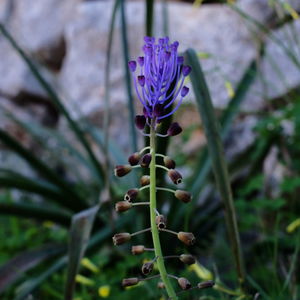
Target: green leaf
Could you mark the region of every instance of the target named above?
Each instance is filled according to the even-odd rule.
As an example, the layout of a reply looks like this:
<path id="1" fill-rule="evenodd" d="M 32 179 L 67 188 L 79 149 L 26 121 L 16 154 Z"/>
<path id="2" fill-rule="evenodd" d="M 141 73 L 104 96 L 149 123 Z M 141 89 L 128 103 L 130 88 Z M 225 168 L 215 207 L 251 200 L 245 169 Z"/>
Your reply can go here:
<path id="1" fill-rule="evenodd" d="M 94 165 L 97 170 L 100 183 L 103 181 L 103 172 L 102 167 L 92 150 L 90 146 L 80 128 L 76 122 L 72 118 L 67 110 L 64 106 L 63 103 L 56 92 L 40 73 L 38 69 L 25 52 L 21 48 L 6 29 L 4 25 L 0 22 L 0 30 L 5 38 L 9 41 L 12 46 L 28 66 L 34 76 L 59 110 L 65 117 L 70 127 L 79 140 L 89 156 L 91 161 Z"/>
<path id="2" fill-rule="evenodd" d="M 125 72 L 125 79 L 127 94 L 127 105 L 129 113 L 129 120 L 131 143 L 132 151 L 135 152 L 137 151 L 137 143 L 136 130 L 134 122 L 135 115 L 135 111 L 132 92 L 131 85 L 131 75 L 129 71 L 128 65 L 129 57 L 128 38 L 127 37 L 127 26 L 125 8 L 125 1 L 121 1 L 120 3 L 121 15 L 121 29 L 122 33 L 121 35 L 122 39 L 123 51 L 123 57 Z"/>
<path id="3" fill-rule="evenodd" d="M 99 206 L 96 206 L 81 212 L 73 216 L 72 221 L 70 235 L 68 261 L 68 272 L 66 285 L 65 290 L 65 300 L 72 300 L 75 286 L 75 278 L 78 272 L 80 263 L 86 249 L 89 240 L 92 227 L 97 213 L 99 209 Z"/>
<path id="4" fill-rule="evenodd" d="M 240 283 L 243 284 L 245 279 L 244 267 L 242 257 L 239 235 L 237 225 L 236 215 L 232 197 L 232 193 L 229 180 L 228 172 L 224 155 L 224 152 L 219 131 L 219 125 L 216 119 L 209 91 L 200 65 L 196 53 L 193 49 L 187 49 L 186 54 L 188 64 L 192 66 L 193 70 L 190 76 L 198 107 L 207 140 L 208 150 L 211 158 L 214 175 L 219 192 L 225 208 L 225 218 L 234 258 L 235 260 L 236 268 Z"/>
<path id="5" fill-rule="evenodd" d="M 54 208 L 50 208 L 48 205 L 44 207 L 38 204 L 29 203 L 6 203 L 0 202 L 0 215 L 11 215 L 18 216 L 26 218 L 32 218 L 37 220 L 46 221 L 51 221 L 64 226 L 69 226 L 71 222 L 71 214 L 63 210 Z"/>
<path id="6" fill-rule="evenodd" d="M 67 248 L 60 245 L 54 244 L 50 244 L 52 245 L 47 245 L 42 247 L 42 248 L 25 252 L 15 257 L 2 266 L 0 268 L 0 294 L 7 288 L 17 281 L 20 278 L 24 275 L 24 273 L 33 268 L 42 262 L 49 258 L 57 255 L 63 252 Z"/>
<path id="7" fill-rule="evenodd" d="M 0 140 L 12 150 L 18 154 L 29 163 L 29 165 L 42 175 L 45 178 L 55 185 L 60 188 L 61 192 L 66 195 L 65 202 L 72 207 L 78 210 L 81 210 L 87 207 L 83 199 L 77 195 L 69 185 L 63 180 L 51 169 L 45 164 L 31 153 L 30 151 L 26 149 L 14 138 L 9 135 L 4 131 L 0 128 Z"/>

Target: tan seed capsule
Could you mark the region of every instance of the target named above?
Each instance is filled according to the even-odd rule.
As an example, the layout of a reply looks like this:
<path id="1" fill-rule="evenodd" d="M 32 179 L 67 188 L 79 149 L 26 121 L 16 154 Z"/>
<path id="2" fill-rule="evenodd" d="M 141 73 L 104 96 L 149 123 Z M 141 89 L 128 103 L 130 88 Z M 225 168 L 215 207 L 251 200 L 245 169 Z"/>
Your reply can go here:
<path id="1" fill-rule="evenodd" d="M 152 155 L 150 154 L 145 154 L 141 159 L 140 163 L 141 167 L 146 168 L 148 168 L 150 164 L 152 159 Z"/>
<path id="2" fill-rule="evenodd" d="M 160 215 L 156 216 L 156 224 L 159 230 L 161 230 L 166 228 L 166 219 L 163 215 Z"/>
<path id="3" fill-rule="evenodd" d="M 176 185 L 181 183 L 182 182 L 182 178 L 181 174 L 177 171 L 173 169 L 171 169 L 168 171 L 168 175 L 170 179 L 171 179 L 174 184 L 176 184 Z"/>
<path id="4" fill-rule="evenodd" d="M 139 190 L 137 189 L 131 189 L 129 190 L 128 190 L 126 194 L 124 196 L 124 200 L 127 201 L 131 202 L 135 200 L 137 198 Z"/>
<path id="5" fill-rule="evenodd" d="M 138 164 L 141 158 L 141 154 L 140 156 L 139 152 L 137 152 L 133 153 L 133 154 L 129 156 L 128 161 L 131 166 L 134 166 Z"/>
<path id="6" fill-rule="evenodd" d="M 191 265 L 195 263 L 196 262 L 194 257 L 192 255 L 188 254 L 181 254 L 179 258 L 184 264 Z"/>
<path id="7" fill-rule="evenodd" d="M 153 262 L 146 262 L 148 263 L 144 263 L 142 266 L 142 269 L 141 270 L 144 275 L 148 275 L 152 272 L 153 268 L 153 264 L 154 266 Z"/>
<path id="8" fill-rule="evenodd" d="M 177 278 L 179 279 L 177 280 L 179 285 L 183 290 L 187 290 L 191 288 L 192 285 L 191 284 L 186 278 L 182 277 L 181 278 Z"/>
<path id="9" fill-rule="evenodd" d="M 142 245 L 138 245 L 136 246 L 132 246 L 131 251 L 133 255 L 136 255 L 144 253 L 145 249 L 146 248 Z"/>
<path id="10" fill-rule="evenodd" d="M 164 289 L 165 287 L 164 283 L 160 281 L 159 283 L 158 281 L 157 287 L 160 289 Z"/>
<path id="11" fill-rule="evenodd" d="M 140 180 L 141 186 L 145 186 L 150 184 L 150 176 L 146 175 L 142 176 Z"/>
<path id="12" fill-rule="evenodd" d="M 130 165 L 117 165 L 114 170 L 114 172 L 115 176 L 119 177 L 123 177 L 124 176 L 130 172 L 131 172 L 132 168 Z"/>
<path id="13" fill-rule="evenodd" d="M 168 135 L 170 136 L 174 136 L 180 134 L 182 131 L 182 129 L 180 125 L 176 122 L 175 122 L 171 124 L 167 132 Z"/>
<path id="14" fill-rule="evenodd" d="M 114 235 L 112 239 L 113 239 L 114 246 L 115 245 L 120 245 L 125 243 L 131 239 L 131 237 L 130 233 L 118 233 Z"/>
<path id="15" fill-rule="evenodd" d="M 199 289 L 212 288 L 214 285 L 215 284 L 214 281 L 210 280 L 206 281 L 205 281 L 197 284 L 197 286 Z"/>
<path id="16" fill-rule="evenodd" d="M 132 204 L 130 202 L 126 201 L 119 201 L 121 202 L 117 202 L 115 205 L 115 210 L 118 212 L 123 212 L 129 210 L 132 206 Z"/>
<path id="17" fill-rule="evenodd" d="M 179 232 L 177 235 L 178 239 L 188 246 L 190 246 L 194 244 L 196 240 L 194 235 L 192 234 L 194 233 L 186 232 Z"/>
<path id="18" fill-rule="evenodd" d="M 165 156 L 163 160 L 164 161 L 164 165 L 169 169 L 175 169 L 176 165 L 175 161 L 170 158 L 171 157 Z"/>
<path id="19" fill-rule="evenodd" d="M 122 284 L 123 287 L 126 287 L 136 285 L 139 281 L 139 279 L 137 278 L 125 278 L 127 279 L 123 279 Z"/>
<path id="20" fill-rule="evenodd" d="M 190 193 L 186 191 L 182 190 L 176 190 L 175 193 L 175 197 L 185 203 L 187 203 L 191 201 L 192 197 Z"/>

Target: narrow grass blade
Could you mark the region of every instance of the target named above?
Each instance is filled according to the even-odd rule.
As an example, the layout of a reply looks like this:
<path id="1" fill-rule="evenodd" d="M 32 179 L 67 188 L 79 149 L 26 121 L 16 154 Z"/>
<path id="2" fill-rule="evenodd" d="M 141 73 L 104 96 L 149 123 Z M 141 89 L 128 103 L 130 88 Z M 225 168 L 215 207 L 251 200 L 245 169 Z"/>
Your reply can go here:
<path id="1" fill-rule="evenodd" d="M 235 91 L 235 95 L 234 96 L 229 103 L 228 107 L 227 107 L 222 115 L 220 120 L 221 126 L 221 133 L 222 139 L 225 139 L 231 127 L 233 121 L 238 112 L 240 107 L 242 103 L 246 98 L 247 93 L 252 85 L 257 75 L 257 60 L 253 60 L 250 64 L 246 70 Z M 187 184 L 191 184 L 191 190 L 194 196 L 198 195 L 203 187 L 211 168 L 211 162 L 208 153 L 205 149 L 195 169 L 195 172 L 192 177 L 192 182 Z"/>
<path id="2" fill-rule="evenodd" d="M 17 216 L 25 218 L 31 218 L 36 220 L 45 221 L 51 221 L 66 227 L 70 226 L 71 220 L 71 214 L 64 211 L 60 209 L 57 209 L 46 207 L 41 206 L 37 204 L 17 203 L 6 203 L 0 202 L 0 215 L 10 215 Z"/>
<path id="3" fill-rule="evenodd" d="M 50 244 L 52 245 L 47 245 L 42 247 L 42 248 L 26 252 L 23 253 L 15 257 L 0 267 L 0 294 L 24 275 L 24 273 L 33 268 L 42 262 L 49 258 L 57 255 L 63 252 L 67 248 L 60 245 L 54 244 Z"/>
<path id="4" fill-rule="evenodd" d="M 145 22 L 146 20 L 145 27 L 146 35 L 148 36 L 152 36 L 153 34 L 153 27 L 154 9 L 154 0 L 145 0 L 146 4 L 146 15 Z"/>
<path id="5" fill-rule="evenodd" d="M 9 41 L 12 46 L 28 66 L 32 73 L 43 88 L 45 90 L 49 97 L 57 107 L 59 110 L 65 117 L 70 127 L 88 154 L 92 163 L 94 164 L 97 170 L 100 182 L 102 182 L 103 178 L 103 172 L 102 167 L 92 150 L 90 146 L 80 128 L 76 122 L 72 118 L 57 94 L 48 82 L 44 78 L 41 74 L 38 69 L 33 63 L 29 57 L 20 47 L 10 34 L 6 29 L 4 25 L 0 23 L 0 30 L 5 38 Z"/>
<path id="6" fill-rule="evenodd" d="M 68 271 L 64 300 L 72 300 L 75 286 L 75 278 L 78 272 L 80 262 L 83 256 L 89 241 L 91 231 L 97 213 L 100 207 L 96 206 L 81 212 L 73 216 L 72 221 L 70 235 L 68 261 Z"/>
<path id="7" fill-rule="evenodd" d="M 130 131 L 131 143 L 132 151 L 135 152 L 137 151 L 137 142 L 136 131 L 134 123 L 135 111 L 133 98 L 131 84 L 131 79 L 129 70 L 128 65 L 128 61 L 130 60 L 129 55 L 128 41 L 127 32 L 127 25 L 125 7 L 125 0 L 120 2 L 121 18 L 122 41 L 123 47 L 123 57 L 125 72 L 125 79 L 126 83 L 127 95 L 128 100 L 127 104 L 129 112 L 129 117 Z"/>
<path id="8" fill-rule="evenodd" d="M 38 172 L 45 178 L 55 185 L 60 188 L 63 193 L 67 196 L 65 200 L 67 202 L 75 208 L 79 210 L 86 208 L 86 205 L 82 198 L 77 195 L 68 184 L 63 181 L 56 173 L 40 160 L 33 155 L 30 151 L 26 149 L 15 139 L 9 135 L 4 131 L 0 128 L 0 141 L 2 142 L 28 162 L 30 166 Z"/>
<path id="9" fill-rule="evenodd" d="M 196 98 L 207 140 L 208 148 L 212 163 L 213 170 L 216 182 L 220 195 L 225 207 L 225 219 L 235 262 L 240 285 L 243 285 L 245 281 L 245 274 L 242 256 L 236 216 L 229 179 L 227 168 L 224 156 L 224 152 L 219 131 L 219 126 L 216 119 L 209 91 L 200 65 L 196 53 L 193 49 L 187 49 L 186 54 L 188 64 L 192 66 L 193 70 L 190 76 L 193 88 Z"/>

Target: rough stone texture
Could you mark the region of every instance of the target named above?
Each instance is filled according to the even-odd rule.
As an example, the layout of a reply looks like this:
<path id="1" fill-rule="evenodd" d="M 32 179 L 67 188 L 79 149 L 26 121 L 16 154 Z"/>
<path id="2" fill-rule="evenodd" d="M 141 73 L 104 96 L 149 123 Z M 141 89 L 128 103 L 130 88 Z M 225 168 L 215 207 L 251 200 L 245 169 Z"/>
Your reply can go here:
<path id="1" fill-rule="evenodd" d="M 246 111 L 257 110 L 263 107 L 264 103 L 263 99 L 272 99 L 280 97 L 287 93 L 289 91 L 298 87 L 300 83 L 299 71 L 300 69 L 300 44 L 297 35 L 299 36 L 300 32 L 300 20 L 289 23 L 272 32 L 273 38 L 268 38 L 266 44 L 266 53 L 260 65 L 260 76 L 258 76 L 248 94 L 248 96 L 243 107 Z M 296 39 L 294 39 L 292 33 L 294 30 Z M 296 61 L 298 65 L 294 62 Z"/>

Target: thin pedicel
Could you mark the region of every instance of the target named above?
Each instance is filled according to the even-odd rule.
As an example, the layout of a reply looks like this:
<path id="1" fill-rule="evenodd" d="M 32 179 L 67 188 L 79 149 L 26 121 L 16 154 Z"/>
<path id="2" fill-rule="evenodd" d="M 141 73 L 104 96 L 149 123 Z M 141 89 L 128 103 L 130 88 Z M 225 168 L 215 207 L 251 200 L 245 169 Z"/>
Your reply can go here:
<path id="1" fill-rule="evenodd" d="M 124 287 L 138 284 L 141 281 L 160 278 L 158 287 L 166 289 L 169 299 L 177 300 L 178 296 L 172 284 L 170 279 L 175 279 L 182 291 L 196 288 L 200 288 L 199 284 L 193 287 L 188 279 L 167 273 L 164 261 L 175 257 L 187 265 L 195 263 L 195 258 L 189 254 L 163 256 L 159 236 L 162 232 L 175 235 L 183 243 L 188 246 L 192 246 L 195 242 L 195 236 L 190 232 L 176 232 L 167 228 L 167 221 L 165 216 L 159 213 L 157 208 L 156 193 L 161 191 L 173 193 L 174 197 L 185 203 L 190 202 L 192 198 L 189 192 L 179 189 L 174 189 L 156 186 L 156 172 L 157 168 L 163 169 L 174 184 L 179 185 L 182 181 L 182 175 L 176 169 L 176 163 L 172 158 L 156 152 L 156 137 L 169 137 L 179 135 L 183 130 L 177 122 L 172 123 L 165 134 L 157 133 L 157 128 L 164 119 L 175 113 L 190 90 L 184 84 L 185 79 L 191 71 L 191 67 L 184 64 L 184 58 L 177 53 L 179 42 L 169 43 L 168 37 L 158 39 L 157 44 L 154 37 L 144 37 L 145 43 L 143 47 L 144 56 L 138 57 L 137 61 L 129 61 L 128 66 L 132 74 L 136 94 L 143 107 L 143 114 L 135 116 L 135 124 L 142 134 L 150 138 L 150 145 L 131 155 L 128 159 L 129 164 L 116 166 L 115 175 L 119 177 L 125 176 L 135 168 L 150 168 L 150 176 L 146 175 L 142 176 L 140 181 L 141 187 L 128 190 L 124 197 L 124 200 L 116 203 L 116 209 L 119 213 L 133 208 L 139 204 L 150 208 L 150 221 L 151 227 L 132 234 L 128 233 L 118 233 L 113 236 L 114 245 L 120 245 L 131 240 L 135 235 L 151 231 L 153 245 L 150 249 L 142 245 L 132 246 L 131 254 L 136 255 L 144 253 L 145 251 L 154 252 L 154 257 L 150 262 L 144 263 L 141 269 L 143 276 L 151 274 L 156 263 L 159 274 L 144 278 L 137 277 L 124 279 L 122 283 Z M 138 202 L 138 195 L 141 190 L 149 190 L 149 202 Z M 163 159 L 163 165 L 157 163 L 157 158 Z M 212 287 L 213 283 L 211 282 L 204 287 Z M 149 127 L 149 131 L 144 130 Z"/>

